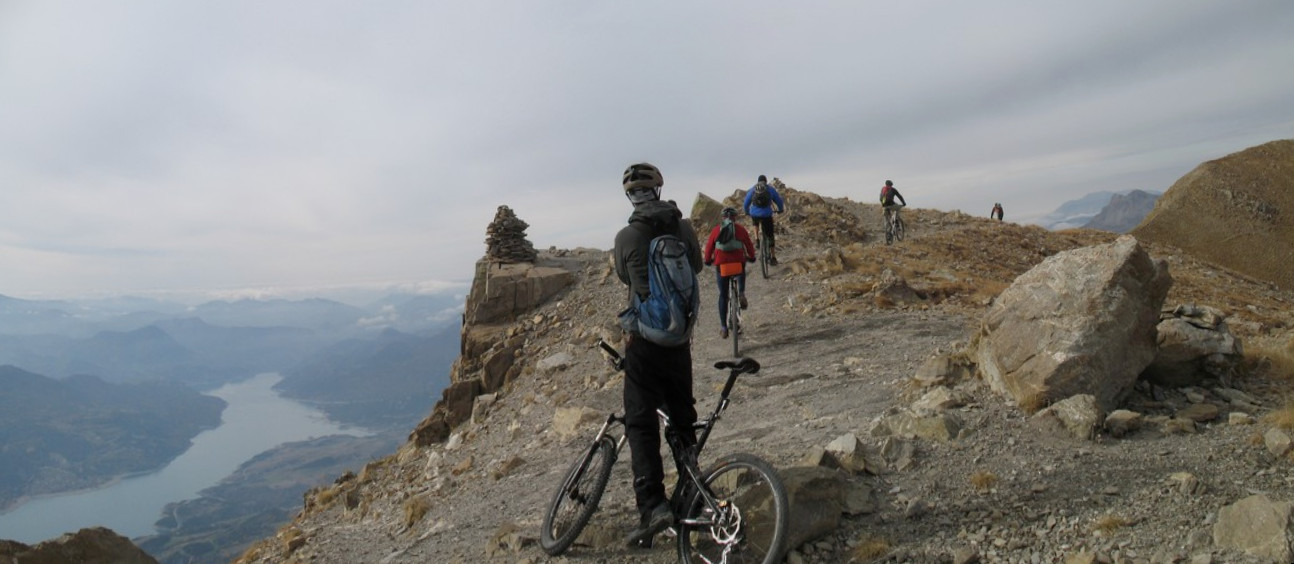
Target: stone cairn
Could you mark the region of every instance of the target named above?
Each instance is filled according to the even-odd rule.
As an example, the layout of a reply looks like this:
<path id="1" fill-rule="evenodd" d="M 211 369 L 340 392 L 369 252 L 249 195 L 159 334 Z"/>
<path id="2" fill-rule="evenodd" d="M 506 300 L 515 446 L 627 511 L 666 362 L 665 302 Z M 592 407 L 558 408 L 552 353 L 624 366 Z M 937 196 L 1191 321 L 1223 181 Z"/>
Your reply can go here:
<path id="1" fill-rule="evenodd" d="M 494 219 L 487 228 L 487 252 L 486 256 L 489 261 L 497 263 L 511 263 L 534 262 L 538 254 L 531 243 L 525 237 L 525 230 L 530 226 L 525 222 L 517 218 L 514 212 L 507 206 L 499 206 Z"/>

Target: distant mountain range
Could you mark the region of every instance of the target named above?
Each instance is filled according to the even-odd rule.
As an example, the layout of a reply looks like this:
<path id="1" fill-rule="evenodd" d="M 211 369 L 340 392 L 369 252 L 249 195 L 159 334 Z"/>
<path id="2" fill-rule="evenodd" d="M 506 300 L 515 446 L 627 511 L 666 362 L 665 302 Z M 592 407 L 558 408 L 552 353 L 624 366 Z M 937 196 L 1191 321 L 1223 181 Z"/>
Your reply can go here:
<path id="1" fill-rule="evenodd" d="M 448 382 L 450 367 L 458 352 L 463 296 L 395 294 L 359 307 L 325 299 L 214 301 L 192 307 L 144 298 L 100 300 L 26 300 L 0 295 L 0 454 L 0 508 L 24 496 L 95 487 L 124 474 L 157 470 L 186 450 L 197 433 L 220 424 L 224 401 L 198 393 L 268 371 L 285 375 L 278 389 L 285 396 L 314 404 L 336 422 L 387 433 L 351 439 L 354 445 L 327 459 L 326 467 L 356 466 L 370 460 L 374 445 L 386 449 L 429 411 Z M 270 503 L 270 497 L 223 500 L 219 502 L 247 508 Z M 178 535 L 210 523 L 193 517 L 171 532 Z M 307 483 L 318 478 L 318 467 L 309 474 L 286 478 Z"/>
<path id="2" fill-rule="evenodd" d="M 1148 214 L 1161 193 L 1150 192 L 1139 190 L 1129 190 L 1121 192 L 1103 191 L 1088 194 L 1078 199 L 1065 202 L 1052 212 L 1030 222 L 1052 230 L 1070 229 L 1082 227 L 1122 233 L 1131 230 Z"/>
<path id="3" fill-rule="evenodd" d="M 11 366 L 0 366 L 0 447 L 4 460 L 0 467 L 0 509 L 22 497 L 98 486 L 117 476 L 156 469 L 186 450 L 196 433 L 219 425 L 225 402 L 175 383 L 112 384 L 92 376 L 77 376 L 59 381 Z"/>

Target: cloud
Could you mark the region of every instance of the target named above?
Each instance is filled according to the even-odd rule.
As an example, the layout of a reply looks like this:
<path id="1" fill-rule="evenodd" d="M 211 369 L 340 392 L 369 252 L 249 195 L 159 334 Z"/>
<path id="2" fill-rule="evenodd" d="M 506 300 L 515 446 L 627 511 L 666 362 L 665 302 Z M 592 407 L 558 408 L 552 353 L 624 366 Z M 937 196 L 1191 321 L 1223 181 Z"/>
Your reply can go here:
<path id="1" fill-rule="evenodd" d="M 925 2 L 837 2 L 797 5 L 769 1 L 608 5 L 567 2 L 426 3 L 400 0 L 373 5 L 348 2 L 182 3 L 148 0 L 109 4 L 27 0 L 0 5 L 0 172 L 6 202 L 0 208 L 0 293 L 24 296 L 88 293 L 410 283 L 469 279 L 497 205 L 510 205 L 531 227 L 528 234 L 537 247 L 607 246 L 629 211 L 617 184 L 624 165 L 647 159 L 663 168 L 668 196 L 686 203 L 697 191 L 721 198 L 763 173 L 821 194 L 870 200 L 883 179 L 893 178 L 916 207 L 976 210 L 999 199 L 1018 217 L 1097 190 L 1164 189 L 1196 164 L 1269 140 L 1294 136 L 1293 10 L 1282 0 L 1230 5 L 1196 0 L 1057 4 L 1002 0 L 969 4 Z"/>

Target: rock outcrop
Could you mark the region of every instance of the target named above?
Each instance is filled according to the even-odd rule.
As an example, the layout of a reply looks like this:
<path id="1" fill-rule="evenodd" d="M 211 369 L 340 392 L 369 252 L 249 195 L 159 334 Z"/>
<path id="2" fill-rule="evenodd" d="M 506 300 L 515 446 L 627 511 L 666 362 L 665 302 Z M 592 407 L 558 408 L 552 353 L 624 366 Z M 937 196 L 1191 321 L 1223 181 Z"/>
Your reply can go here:
<path id="1" fill-rule="evenodd" d="M 526 338 L 516 330 L 514 323 L 517 317 L 548 301 L 571 285 L 575 278 L 571 271 L 557 262 L 499 264 L 487 258 L 477 262 L 477 270 L 465 305 L 464 322 L 461 332 L 461 353 L 452 366 L 450 376 L 451 384 L 443 392 L 432 413 L 419 424 L 410 435 L 410 441 L 421 446 L 446 441 L 453 427 L 470 418 L 478 396 L 498 391 L 521 371 L 521 367 L 516 360 Z"/>
<path id="2" fill-rule="evenodd" d="M 973 354 L 984 378 L 997 391 L 1008 395 L 1025 410 L 1033 413 L 1051 403 L 1079 394 L 1091 394 L 1102 411 L 1113 410 L 1144 368 L 1156 357 L 1156 324 L 1171 281 L 1164 262 L 1152 260 L 1133 237 L 1123 236 L 1113 243 L 1055 254 L 1015 280 L 995 301 L 982 323 Z"/>
<path id="3" fill-rule="evenodd" d="M 31 546 L 11 541 L 0 541 L 0 562 L 16 564 L 157 564 L 157 560 L 138 548 L 128 539 L 106 528 L 95 527 L 82 529 L 73 534 L 68 534 Z"/>

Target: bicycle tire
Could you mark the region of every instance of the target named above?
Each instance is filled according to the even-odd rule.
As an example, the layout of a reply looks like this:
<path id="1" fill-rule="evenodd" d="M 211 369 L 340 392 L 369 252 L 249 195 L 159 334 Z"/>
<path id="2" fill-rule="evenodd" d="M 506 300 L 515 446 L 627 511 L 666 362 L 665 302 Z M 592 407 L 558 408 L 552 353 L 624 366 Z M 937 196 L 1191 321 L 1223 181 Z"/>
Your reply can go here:
<path id="1" fill-rule="evenodd" d="M 615 440 L 604 436 L 576 461 L 565 475 L 553 497 L 545 515 L 540 536 L 540 547 L 551 556 L 561 555 L 574 543 L 596 510 L 607 485 L 617 455 Z"/>
<path id="2" fill-rule="evenodd" d="M 785 552 L 790 526 L 790 502 L 784 487 L 774 468 L 767 462 L 751 454 L 738 453 L 724 456 L 702 474 L 704 482 L 719 500 L 728 502 L 735 510 L 726 513 L 727 528 L 724 523 L 708 525 L 692 524 L 688 522 L 704 518 L 705 505 L 699 493 L 693 497 L 679 526 L 678 545 L 680 562 L 716 562 L 722 560 L 731 563 L 755 562 L 769 564 L 781 562 Z M 733 535 L 733 541 L 725 558 L 723 544 L 716 542 L 716 534 Z M 740 526 L 736 532 L 731 530 L 732 521 L 727 519 L 735 519 Z"/>
<path id="3" fill-rule="evenodd" d="M 763 278 L 767 279 L 769 276 L 769 238 L 765 235 L 761 235 L 760 260 L 761 271 Z"/>
<path id="4" fill-rule="evenodd" d="M 904 220 L 901 219 L 901 217 L 896 217 L 895 222 L 895 238 L 899 241 L 903 241 L 905 237 L 905 233 L 906 229 Z"/>
<path id="5" fill-rule="evenodd" d="M 728 317 L 728 323 L 729 333 L 732 340 L 733 357 L 739 357 L 740 312 L 740 306 L 739 283 L 734 275 L 729 282 Z"/>
<path id="6" fill-rule="evenodd" d="M 885 244 L 890 246 L 893 242 L 893 238 L 894 232 L 893 225 L 891 221 L 887 221 L 885 227 Z"/>

